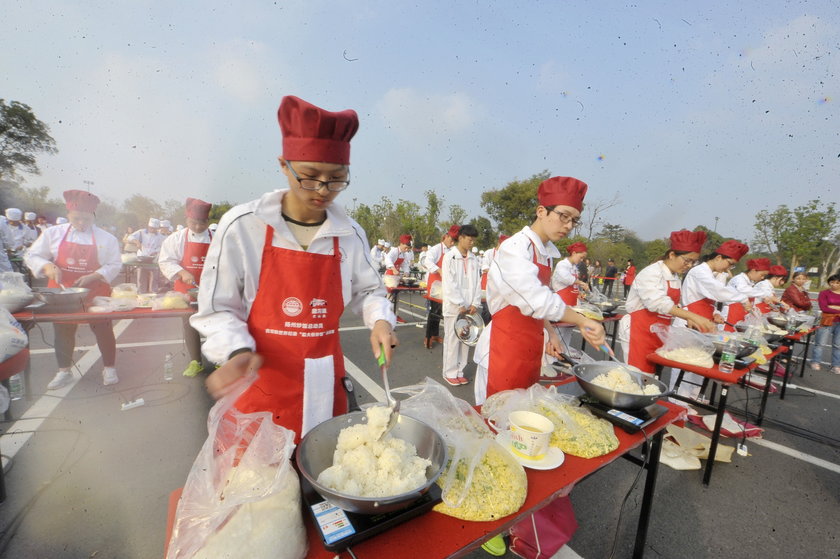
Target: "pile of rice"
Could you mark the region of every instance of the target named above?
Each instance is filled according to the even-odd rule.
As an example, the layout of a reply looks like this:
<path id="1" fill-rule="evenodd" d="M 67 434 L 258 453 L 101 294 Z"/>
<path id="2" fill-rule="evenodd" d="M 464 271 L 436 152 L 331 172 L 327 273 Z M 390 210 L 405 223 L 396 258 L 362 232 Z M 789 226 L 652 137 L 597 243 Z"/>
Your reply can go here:
<path id="1" fill-rule="evenodd" d="M 366 412 L 368 421 L 342 429 L 339 435 L 332 466 L 324 470 L 318 477 L 318 482 L 331 489 L 347 495 L 363 497 L 388 497 L 412 491 L 427 483 L 426 470 L 431 464 L 430 460 L 418 457 L 415 445 L 387 434 L 378 440 L 388 424 L 391 408 L 386 406 L 371 406 Z"/>
<path id="2" fill-rule="evenodd" d="M 661 392 L 657 386 L 653 384 L 648 384 L 642 389 L 639 384 L 626 369 L 618 367 L 597 376 L 590 382 L 599 386 L 619 392 L 630 394 L 645 395 L 655 395 Z"/>

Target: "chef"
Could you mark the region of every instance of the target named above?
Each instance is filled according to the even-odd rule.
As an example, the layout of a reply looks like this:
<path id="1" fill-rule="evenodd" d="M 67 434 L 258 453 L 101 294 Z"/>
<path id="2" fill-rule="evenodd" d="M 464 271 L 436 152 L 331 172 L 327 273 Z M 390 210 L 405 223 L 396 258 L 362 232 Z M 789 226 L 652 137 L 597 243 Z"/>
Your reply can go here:
<path id="1" fill-rule="evenodd" d="M 384 258 L 385 274 L 390 275 L 407 276 L 410 272 L 413 260 L 412 241 L 412 236 L 409 234 L 404 234 L 399 237 L 399 243 L 398 247 L 393 247 L 390 251 L 386 253 Z"/>
<path id="2" fill-rule="evenodd" d="M 755 288 L 755 284 L 765 279 L 769 272 L 771 264 L 770 260 L 765 258 L 747 260 L 747 270 L 739 274 L 732 278 L 728 284 L 737 290 L 748 298 L 750 303 L 756 304 L 762 302 L 762 299 L 765 294 L 764 290 Z M 736 324 L 742 321 L 746 316 L 747 311 L 745 307 L 742 303 L 734 303 L 727 306 L 726 319 L 730 324 Z M 771 296 L 763 302 L 776 303 L 779 301 L 779 297 Z M 725 330 L 734 331 L 732 327 L 727 325 Z"/>
<path id="3" fill-rule="evenodd" d="M 757 299 L 756 308 L 763 314 L 769 314 L 772 310 L 769 304 L 775 304 L 781 306 L 785 311 L 790 307 L 786 303 L 782 302 L 776 294 L 775 290 L 781 288 L 786 281 L 788 272 L 784 266 L 778 265 L 771 265 L 765 278 L 755 284 L 755 289 L 761 292 Z"/>
<path id="4" fill-rule="evenodd" d="M 568 256 L 556 264 L 551 279 L 551 287 L 563 300 L 567 306 L 576 306 L 578 302 L 578 297 L 581 289 L 588 291 L 590 286 L 579 279 L 579 265 L 587 255 L 587 246 L 581 242 L 571 243 L 566 248 Z M 570 327 L 557 327 L 556 330 L 559 334 L 565 347 L 562 351 L 566 351 L 571 342 L 572 332 Z"/>
<path id="5" fill-rule="evenodd" d="M 24 212 L 24 226 L 29 229 L 28 235 L 30 239 L 29 245 L 41 234 L 41 230 L 38 226 L 37 221 L 37 217 L 36 213 L 32 212 Z"/>
<path id="6" fill-rule="evenodd" d="M 534 222 L 500 244 L 488 273 L 487 300 L 493 320 L 483 331 L 475 352 L 475 359 L 479 364 L 475 386 L 476 404 L 483 404 L 485 397 L 504 390 L 526 388 L 538 382 L 544 353 L 555 358 L 560 356 L 560 341 L 550 322 L 560 321 L 578 325 L 585 340 L 597 348 L 604 343 L 605 335 L 602 325 L 567 308 L 562 298 L 549 287 L 553 261 L 561 256 L 554 243 L 567 235 L 579 221 L 587 188 L 586 183 L 571 177 L 551 177 L 538 186 L 536 216 Z M 524 522 L 529 529 L 521 531 L 531 533 L 530 526 L 542 522 L 576 526 L 569 498 L 565 497 L 554 501 Z M 494 539 L 484 545 L 496 548 L 498 540 Z M 557 549 L 542 550 L 549 557 Z M 546 344 L 543 335 L 547 330 L 549 338 Z M 536 549 L 540 542 L 529 542 Z M 486 371 L 481 364 L 486 361 Z"/>
<path id="7" fill-rule="evenodd" d="M 8 238 L 11 251 L 14 255 L 20 255 L 26 247 L 30 246 L 36 237 L 23 222 L 23 212 L 17 208 L 6 208 L 5 215 L 7 222 Z"/>
<path id="8" fill-rule="evenodd" d="M 749 250 L 747 245 L 735 240 L 728 240 L 721 244 L 715 251 L 703 258 L 703 261 L 689 270 L 685 277 L 682 289 L 681 298 L 682 305 L 689 311 L 721 325 L 724 321 L 723 315 L 715 309 L 717 303 L 729 304 L 734 303 L 748 303 L 748 297 L 730 285 L 721 280 L 721 275 L 727 273 Z"/>
<path id="9" fill-rule="evenodd" d="M 444 337 L 443 358 L 443 378 L 450 385 L 468 384 L 468 380 L 463 374 L 468 361 L 469 346 L 460 341 L 455 332 L 455 323 L 459 314 L 464 313 L 474 314 L 480 307 L 481 302 L 480 275 L 480 260 L 471 251 L 478 235 L 477 229 L 469 223 L 458 228 L 456 244 L 447 251 L 443 258 L 441 269 L 443 296 Z"/>
<path id="10" fill-rule="evenodd" d="M 200 199 L 186 198 L 185 209 L 187 227 L 167 237 L 162 244 L 158 259 L 158 264 L 163 276 L 172 281 L 175 290 L 184 293 L 199 285 L 205 259 L 212 237 L 208 229 L 210 211 L 213 205 Z M 201 364 L 200 338 L 198 332 L 189 325 L 188 319 L 184 320 L 185 343 L 192 361 L 183 372 L 184 376 L 192 377 L 198 374 L 203 368 Z"/>
<path id="11" fill-rule="evenodd" d="M 384 246 L 385 240 L 379 239 L 374 247 L 370 250 L 371 259 L 375 268 L 380 271 L 383 268 L 384 256 Z"/>
<path id="12" fill-rule="evenodd" d="M 136 249 L 138 257 L 144 257 L 157 258 L 165 236 L 160 233 L 161 223 L 157 218 L 150 218 L 146 228 L 138 230 L 128 236 L 129 242 L 132 246 L 126 248 Z M 137 283 L 139 291 L 143 293 L 155 292 L 158 287 L 158 281 L 157 270 L 149 268 L 138 267 Z"/>
<path id="13" fill-rule="evenodd" d="M 12 252 L 11 239 L 11 234 L 7 227 L 4 216 L 0 215 L 0 272 L 11 272 L 13 269 L 9 257 Z"/>
<path id="14" fill-rule="evenodd" d="M 647 360 L 647 356 L 661 347 L 662 341 L 650 328 L 656 324 L 670 325 L 673 317 L 684 319 L 689 326 L 704 332 L 711 332 L 715 326 L 711 320 L 679 306 L 681 286 L 680 275 L 688 271 L 691 266 L 696 263 L 706 239 L 706 233 L 702 231 L 693 232 L 683 230 L 670 233 L 670 247 L 661 259 L 648 266 L 636 275 L 628 293 L 626 304 L 627 313 L 622 318 L 619 325 L 619 336 L 627 363 L 647 373 L 654 373 L 654 364 Z"/>
<path id="15" fill-rule="evenodd" d="M 111 292 L 110 282 L 116 278 L 122 267 L 119 242 L 113 235 L 94 225 L 95 211 L 100 202 L 99 198 L 85 191 L 69 190 L 64 192 L 69 223 L 50 227 L 36 240 L 26 253 L 25 262 L 36 278 L 49 278 L 48 287 L 73 286 L 91 289 L 87 300 L 91 301 L 96 296 L 109 296 Z M 72 381 L 71 367 L 73 363 L 77 323 L 54 323 L 53 327 L 55 334 L 55 352 L 59 371 L 46 388 L 54 391 Z M 102 356 L 104 385 L 116 384 L 119 380 L 115 366 L 116 343 L 111 320 L 98 320 L 89 323 Z"/>
<path id="16" fill-rule="evenodd" d="M 459 230 L 459 225 L 452 225 L 448 231 L 441 237 L 441 242 L 428 249 L 424 262 L 424 266 L 427 273 L 427 296 L 429 300 L 429 305 L 424 343 L 424 347 L 431 349 L 436 341 L 442 342 L 439 331 L 439 327 L 442 311 L 442 286 L 438 284 L 433 295 L 433 284 L 441 281 L 441 269 L 444 256 L 453 245 L 458 236 Z"/>
<path id="17" fill-rule="evenodd" d="M 314 426 L 348 409 L 341 379 L 344 375 L 344 361 L 338 334 L 339 320 L 346 305 L 362 316 L 371 333 L 370 341 L 374 357 L 379 357 L 381 347 L 388 363 L 397 340 L 393 332 L 396 321 L 380 276 L 371 265 L 366 233 L 333 201 L 349 184 L 350 141 L 359 126 L 356 111 L 331 112 L 289 95 L 280 104 L 278 118 L 283 136 L 283 153 L 278 161 L 290 187 L 261 195 L 259 199 L 233 207 L 222 218 L 207 255 L 199 289 L 199 309 L 190 322 L 206 338 L 202 353 L 221 366 L 207 378 L 207 388 L 217 398 L 229 391 L 233 382 L 258 368 L 258 378 L 234 404 L 240 412 L 271 411 L 276 423 L 296 431 L 296 441 Z"/>

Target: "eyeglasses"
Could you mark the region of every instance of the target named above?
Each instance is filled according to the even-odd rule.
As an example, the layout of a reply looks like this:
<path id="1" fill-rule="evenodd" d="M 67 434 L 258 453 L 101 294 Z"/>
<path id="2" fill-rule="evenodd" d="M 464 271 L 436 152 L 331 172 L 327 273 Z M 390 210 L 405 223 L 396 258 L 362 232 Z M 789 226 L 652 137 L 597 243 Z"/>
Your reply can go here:
<path id="1" fill-rule="evenodd" d="M 338 192 L 342 191 L 348 187 L 350 183 L 349 176 L 349 169 L 347 180 L 340 180 L 322 181 L 317 179 L 305 178 L 301 179 L 292 167 L 290 162 L 287 162 L 288 167 L 302 189 L 312 191 L 317 191 L 324 187 L 325 187 L 331 192 Z"/>
<path id="2" fill-rule="evenodd" d="M 692 266 L 696 264 L 698 260 L 696 259 L 690 259 L 686 257 L 683 255 L 678 255 L 683 261 L 686 265 Z"/>
<path id="3" fill-rule="evenodd" d="M 579 217 L 573 217 L 567 213 L 553 210 L 551 210 L 552 212 L 559 216 L 562 224 L 566 225 L 570 223 L 575 227 L 576 227 L 580 224 L 581 220 Z"/>

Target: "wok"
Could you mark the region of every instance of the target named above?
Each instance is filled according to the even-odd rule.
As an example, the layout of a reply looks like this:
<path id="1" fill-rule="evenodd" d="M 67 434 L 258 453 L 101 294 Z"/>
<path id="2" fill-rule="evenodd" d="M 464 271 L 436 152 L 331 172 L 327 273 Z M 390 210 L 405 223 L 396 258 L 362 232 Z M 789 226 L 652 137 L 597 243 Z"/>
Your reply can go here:
<path id="1" fill-rule="evenodd" d="M 333 464 L 333 458 L 339 433 L 343 428 L 367 421 L 365 412 L 353 412 L 330 419 L 318 425 L 304 436 L 297 449 L 296 460 L 299 471 L 320 495 L 336 506 L 348 511 L 364 514 L 378 514 L 392 512 L 406 508 L 426 493 L 447 465 L 448 455 L 446 444 L 440 434 L 425 423 L 404 414 L 400 414 L 397 422 L 389 434 L 394 437 L 404 439 L 416 447 L 418 456 L 429 459 L 431 463 L 426 472 L 426 483 L 412 491 L 388 497 L 361 497 L 344 494 L 324 486 L 316 480 L 321 472 Z"/>
<path id="2" fill-rule="evenodd" d="M 620 392 L 594 384 L 592 380 L 599 375 L 610 371 L 621 366 L 611 362 L 597 362 L 574 365 L 571 369 L 579 384 L 586 393 L 603 404 L 616 408 L 637 410 L 644 408 L 671 394 L 666 385 L 654 377 L 629 369 L 625 369 L 633 378 L 645 386 L 652 384 L 658 387 L 661 393 L 653 395 L 635 394 Z"/>
<path id="3" fill-rule="evenodd" d="M 750 344 L 743 341 L 738 341 L 738 349 L 736 355 L 736 359 L 741 359 L 753 354 L 758 349 L 756 345 Z M 715 351 L 713 358 L 716 362 L 720 359 L 726 342 L 719 339 L 712 338 L 712 342 L 715 347 Z"/>
<path id="4" fill-rule="evenodd" d="M 58 288 L 37 287 L 32 289 L 34 297 L 45 304 L 45 310 L 64 312 L 71 312 L 83 309 L 84 302 L 89 293 L 90 289 L 78 287 Z"/>
<path id="5" fill-rule="evenodd" d="M 779 315 L 769 314 L 766 318 L 769 323 L 780 328 L 784 329 L 787 327 L 788 321 L 785 316 Z"/>

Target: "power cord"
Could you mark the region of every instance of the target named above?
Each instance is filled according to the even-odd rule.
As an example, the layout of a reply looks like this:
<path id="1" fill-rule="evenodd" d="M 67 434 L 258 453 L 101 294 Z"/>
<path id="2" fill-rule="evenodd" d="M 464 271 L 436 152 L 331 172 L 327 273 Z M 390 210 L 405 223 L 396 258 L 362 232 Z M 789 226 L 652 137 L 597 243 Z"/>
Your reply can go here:
<path id="1" fill-rule="evenodd" d="M 619 513 L 616 525 L 612 548 L 608 559 L 613 559 L 616 552 L 621 523 L 625 505 L 629 497 L 635 488 L 640 478 L 643 471 L 647 468 L 651 449 L 650 439 L 644 428 L 639 428 L 645 439 L 645 445 L 646 451 L 643 452 L 644 456 L 642 463 L 630 487 L 624 497 L 619 508 Z"/>

